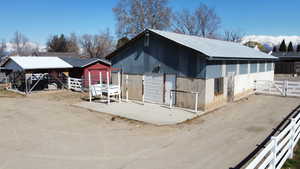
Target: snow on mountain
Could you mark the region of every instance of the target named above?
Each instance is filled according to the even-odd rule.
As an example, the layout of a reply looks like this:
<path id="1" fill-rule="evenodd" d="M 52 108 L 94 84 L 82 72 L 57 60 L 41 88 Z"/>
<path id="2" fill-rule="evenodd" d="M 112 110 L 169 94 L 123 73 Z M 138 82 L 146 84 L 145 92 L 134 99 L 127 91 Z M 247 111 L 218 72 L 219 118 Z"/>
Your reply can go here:
<path id="1" fill-rule="evenodd" d="M 253 41 L 258 42 L 262 44 L 266 47 L 272 50 L 273 46 L 278 46 L 284 39 L 286 43 L 288 46 L 288 43 L 292 42 L 295 47 L 298 44 L 300 44 L 300 36 L 266 36 L 260 35 L 262 36 L 254 35 L 249 35 L 251 36 L 246 36 L 242 38 L 242 43 L 244 44 L 248 42 L 249 41 Z"/>
<path id="2" fill-rule="evenodd" d="M 38 49 L 38 51 L 43 52 L 46 50 L 46 47 L 33 42 L 29 42 L 26 44 L 26 48 L 31 49 Z M 9 53 L 13 51 L 15 46 L 15 44 L 11 43 L 6 43 L 6 47 L 5 51 Z"/>

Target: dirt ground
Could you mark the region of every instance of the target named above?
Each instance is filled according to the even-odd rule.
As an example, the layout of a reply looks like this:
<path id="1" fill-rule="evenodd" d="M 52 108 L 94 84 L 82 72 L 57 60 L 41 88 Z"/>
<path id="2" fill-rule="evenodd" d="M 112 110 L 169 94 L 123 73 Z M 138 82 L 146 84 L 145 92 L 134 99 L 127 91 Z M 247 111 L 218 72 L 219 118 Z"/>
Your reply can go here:
<path id="1" fill-rule="evenodd" d="M 236 103 L 230 104 L 206 115 L 180 125 L 166 126 L 159 127 L 123 119 L 115 118 L 105 114 L 90 111 L 72 106 L 71 105 L 81 100 L 85 96 L 77 93 L 60 91 L 56 92 L 50 92 L 37 93 L 27 97 L 0 97 L 0 169 L 31 169 L 35 168 L 52 169 L 70 168 L 75 169 L 156 169 L 226 169 L 233 167 L 255 148 L 290 111 L 300 104 L 300 98 L 287 98 L 271 96 L 252 96 Z"/>

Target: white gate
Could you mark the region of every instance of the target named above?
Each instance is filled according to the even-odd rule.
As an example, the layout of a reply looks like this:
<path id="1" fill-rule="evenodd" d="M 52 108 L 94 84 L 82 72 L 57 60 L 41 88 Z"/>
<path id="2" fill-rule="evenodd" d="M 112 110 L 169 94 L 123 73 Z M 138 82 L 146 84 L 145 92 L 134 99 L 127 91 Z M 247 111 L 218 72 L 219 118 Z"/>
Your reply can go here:
<path id="1" fill-rule="evenodd" d="M 284 81 L 266 81 L 260 80 L 255 82 L 255 88 L 257 93 L 269 94 L 285 96 L 296 96 L 300 97 L 300 82 Z"/>
<path id="2" fill-rule="evenodd" d="M 78 91 L 82 91 L 82 79 L 72 78 L 69 77 L 68 80 L 68 88 L 71 90 Z"/>
<path id="3" fill-rule="evenodd" d="M 162 104 L 163 102 L 163 95 L 164 89 L 163 91 L 164 85 L 164 78 L 163 74 L 146 74 L 144 77 L 144 101 L 153 103 L 157 103 Z"/>

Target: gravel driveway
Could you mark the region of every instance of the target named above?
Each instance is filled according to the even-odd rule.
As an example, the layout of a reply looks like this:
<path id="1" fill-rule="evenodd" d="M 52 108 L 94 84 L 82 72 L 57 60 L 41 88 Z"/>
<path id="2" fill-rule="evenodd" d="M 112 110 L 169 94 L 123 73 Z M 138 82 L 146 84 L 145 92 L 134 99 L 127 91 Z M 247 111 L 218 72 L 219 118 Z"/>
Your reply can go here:
<path id="1" fill-rule="evenodd" d="M 67 168 L 74 169 L 173 169 L 227 169 L 234 166 L 253 150 L 289 112 L 300 104 L 300 98 L 287 98 L 271 96 L 252 96 L 247 99 L 234 103 L 196 119 L 180 125 L 159 127 L 118 118 L 113 119 L 108 115 L 89 111 L 71 106 L 78 101 L 80 96 L 66 92 L 60 93 L 35 95 L 25 98 L 21 97 L 11 98 L 0 97 L 0 169 L 63 169 Z"/>

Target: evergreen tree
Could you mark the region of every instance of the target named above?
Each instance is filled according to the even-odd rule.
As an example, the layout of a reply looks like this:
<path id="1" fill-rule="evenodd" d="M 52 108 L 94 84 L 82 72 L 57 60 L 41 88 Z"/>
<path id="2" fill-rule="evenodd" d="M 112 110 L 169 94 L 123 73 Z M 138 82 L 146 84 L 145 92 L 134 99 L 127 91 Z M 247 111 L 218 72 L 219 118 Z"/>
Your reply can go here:
<path id="1" fill-rule="evenodd" d="M 277 48 L 278 47 L 274 46 L 272 51 L 275 53 L 276 51 L 277 53 Z"/>
<path id="2" fill-rule="evenodd" d="M 300 52 L 300 44 L 298 44 L 297 47 L 297 52 Z"/>
<path id="3" fill-rule="evenodd" d="M 294 52 L 294 50 L 292 42 L 290 42 L 288 46 L 288 50 L 286 51 L 290 52 Z"/>
<path id="4" fill-rule="evenodd" d="M 56 35 L 52 37 L 48 40 L 47 45 L 48 52 L 68 52 L 67 46 L 68 44 L 67 40 L 63 34 L 59 35 L 61 36 Z"/>
<path id="5" fill-rule="evenodd" d="M 285 41 L 286 40 L 283 40 L 280 45 L 279 50 L 279 52 L 287 52 L 287 47 Z"/>

